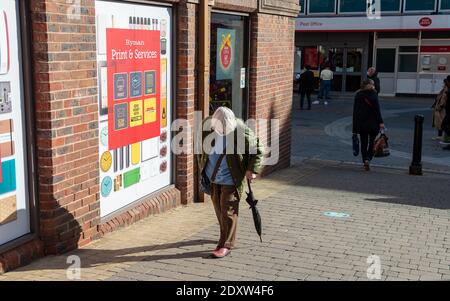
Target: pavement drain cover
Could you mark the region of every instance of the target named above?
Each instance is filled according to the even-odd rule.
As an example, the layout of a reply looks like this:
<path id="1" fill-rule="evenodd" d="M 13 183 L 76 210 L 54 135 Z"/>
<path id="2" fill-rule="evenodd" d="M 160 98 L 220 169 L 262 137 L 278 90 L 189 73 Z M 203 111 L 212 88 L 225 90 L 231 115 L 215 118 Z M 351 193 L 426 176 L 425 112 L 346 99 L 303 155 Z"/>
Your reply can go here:
<path id="1" fill-rule="evenodd" d="M 350 215 L 346 213 L 340 212 L 325 212 L 324 215 L 329 217 L 338 218 L 346 218 L 350 217 Z"/>

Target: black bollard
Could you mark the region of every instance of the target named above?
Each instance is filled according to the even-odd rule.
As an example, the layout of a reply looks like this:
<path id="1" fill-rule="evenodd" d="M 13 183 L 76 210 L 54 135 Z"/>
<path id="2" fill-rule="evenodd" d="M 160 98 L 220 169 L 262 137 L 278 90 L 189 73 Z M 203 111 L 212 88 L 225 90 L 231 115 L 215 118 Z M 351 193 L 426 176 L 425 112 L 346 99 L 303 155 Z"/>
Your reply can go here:
<path id="1" fill-rule="evenodd" d="M 422 155 L 422 148 L 423 128 L 424 116 L 422 115 L 416 115 L 415 118 L 414 142 L 413 154 L 413 158 L 409 171 L 411 175 L 422 175 L 422 161 L 421 163 Z"/>

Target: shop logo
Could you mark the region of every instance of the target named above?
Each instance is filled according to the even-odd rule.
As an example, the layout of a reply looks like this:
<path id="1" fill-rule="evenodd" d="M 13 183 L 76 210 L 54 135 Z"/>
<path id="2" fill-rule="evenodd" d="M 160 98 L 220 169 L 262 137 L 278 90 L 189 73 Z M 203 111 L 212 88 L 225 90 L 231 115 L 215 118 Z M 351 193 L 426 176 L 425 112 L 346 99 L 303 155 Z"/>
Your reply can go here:
<path id="1" fill-rule="evenodd" d="M 232 53 L 231 55 L 232 50 L 231 45 L 231 34 L 227 34 L 229 35 L 222 35 L 222 42 L 220 55 L 221 59 L 222 66 L 226 69 L 230 66 L 231 62 Z"/>
<path id="2" fill-rule="evenodd" d="M 431 25 L 432 23 L 432 19 L 428 17 L 423 17 L 425 18 L 421 18 L 419 21 L 420 26 L 425 27 L 427 27 Z"/>

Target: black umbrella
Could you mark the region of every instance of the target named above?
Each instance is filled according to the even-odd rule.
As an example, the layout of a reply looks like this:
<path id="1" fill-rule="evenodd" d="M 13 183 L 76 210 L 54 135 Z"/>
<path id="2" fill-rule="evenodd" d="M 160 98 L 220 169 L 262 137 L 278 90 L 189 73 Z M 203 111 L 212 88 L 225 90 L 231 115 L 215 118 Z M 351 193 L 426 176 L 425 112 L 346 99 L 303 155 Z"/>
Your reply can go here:
<path id="1" fill-rule="evenodd" d="M 249 180 L 247 178 L 247 182 L 249 190 L 246 200 L 249 205 L 252 212 L 254 222 L 256 231 L 260 238 L 260 239 L 262 243 L 262 236 L 261 238 L 262 232 L 262 226 L 261 217 L 258 210 L 256 206 L 258 202 L 255 198 L 252 191 L 251 185 Z"/>

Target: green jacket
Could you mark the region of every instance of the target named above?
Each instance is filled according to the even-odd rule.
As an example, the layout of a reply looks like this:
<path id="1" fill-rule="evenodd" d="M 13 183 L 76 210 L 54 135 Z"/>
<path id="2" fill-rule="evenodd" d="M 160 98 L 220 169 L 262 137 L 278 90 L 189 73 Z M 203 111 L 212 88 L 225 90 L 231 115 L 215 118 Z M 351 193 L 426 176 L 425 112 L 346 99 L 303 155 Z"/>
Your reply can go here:
<path id="1" fill-rule="evenodd" d="M 235 184 L 239 199 L 243 196 L 246 185 L 246 171 L 251 171 L 256 174 L 260 173 L 262 168 L 263 152 L 263 146 L 250 128 L 240 119 L 236 118 L 237 124 L 235 131 L 226 136 L 228 144 L 227 149 L 227 153 L 224 159 L 226 159 L 227 163 Z M 198 156 L 199 169 L 202 174 L 208 162 L 208 152 L 206 152 L 205 147 L 202 147 L 202 154 Z M 214 131 L 203 131 L 202 136 L 202 142 L 204 142 L 208 135 L 214 135 Z M 204 123 L 211 117 L 209 117 L 202 122 Z M 241 144 L 237 143 L 242 140 Z M 229 149 L 234 146 L 233 150 Z M 233 140 L 229 139 L 233 136 Z M 230 141 L 234 141 L 234 143 L 230 143 Z M 252 153 L 249 152 L 253 149 Z"/>

